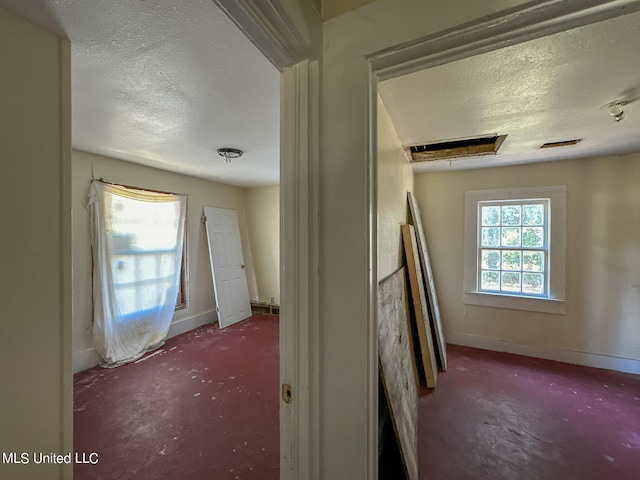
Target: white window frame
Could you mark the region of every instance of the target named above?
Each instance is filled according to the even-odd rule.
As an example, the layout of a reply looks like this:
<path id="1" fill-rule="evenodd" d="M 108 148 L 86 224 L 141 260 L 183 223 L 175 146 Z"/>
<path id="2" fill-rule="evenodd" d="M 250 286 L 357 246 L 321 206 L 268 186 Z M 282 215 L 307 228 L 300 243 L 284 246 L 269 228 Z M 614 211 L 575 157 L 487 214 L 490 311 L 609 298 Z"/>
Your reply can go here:
<path id="1" fill-rule="evenodd" d="M 480 261 L 477 270 L 479 290 L 485 293 L 495 293 L 509 295 L 517 295 L 529 297 L 548 298 L 549 264 L 549 212 L 550 199 L 546 198 L 535 198 L 537 199 L 495 200 L 477 202 L 478 206 L 478 234 L 477 243 L 478 255 L 481 256 L 484 250 L 490 250 L 502 252 L 509 251 L 518 251 L 521 255 L 520 270 L 510 270 L 516 273 L 520 274 L 521 292 L 510 292 L 502 287 L 500 280 L 498 290 L 482 288 L 482 272 L 487 271 L 496 272 L 501 277 L 503 273 L 510 271 L 502 268 L 502 261 L 499 262 L 498 270 L 483 268 Z M 514 246 L 502 245 L 502 237 L 498 238 L 498 245 L 488 246 L 482 244 L 483 228 L 496 228 L 500 231 L 508 226 L 500 221 L 497 226 L 486 226 L 482 224 L 482 210 L 486 207 L 502 208 L 515 206 L 523 208 L 528 205 L 541 205 L 543 209 L 542 216 L 542 225 L 537 226 L 543 228 L 542 244 L 535 247 L 528 247 L 521 245 Z M 544 287 L 541 293 L 525 293 L 522 288 L 524 282 L 523 277 L 527 272 L 523 267 L 525 252 L 541 252 L 544 259 L 541 272 L 532 272 L 544 277 Z M 523 225 L 513 226 L 519 229 L 523 228 Z"/>
<path id="2" fill-rule="evenodd" d="M 474 190 L 465 192 L 465 231 L 464 254 L 463 302 L 467 304 L 559 314 L 565 314 L 565 275 L 566 237 L 566 186 L 546 186 L 488 190 Z M 479 202 L 507 202 L 520 200 L 524 202 L 536 199 L 548 199 L 549 205 L 546 233 L 548 245 L 548 252 L 546 262 L 547 273 L 545 295 L 526 295 L 489 291 L 479 291 L 479 221 Z"/>

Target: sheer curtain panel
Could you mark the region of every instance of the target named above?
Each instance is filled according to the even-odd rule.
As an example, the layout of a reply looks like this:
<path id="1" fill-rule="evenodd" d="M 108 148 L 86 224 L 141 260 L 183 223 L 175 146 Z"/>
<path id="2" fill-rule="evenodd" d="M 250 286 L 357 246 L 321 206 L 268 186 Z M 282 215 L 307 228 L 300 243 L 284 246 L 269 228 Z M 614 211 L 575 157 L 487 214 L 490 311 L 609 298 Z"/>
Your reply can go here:
<path id="1" fill-rule="evenodd" d="M 93 293 L 94 305 L 93 338 L 95 348 L 104 360 L 106 366 L 114 366 L 137 359 L 147 351 L 161 345 L 168 332 L 174 314 L 180 281 L 187 197 L 183 195 L 153 192 L 93 181 L 89 193 L 89 207 L 91 214 L 91 236 L 93 256 Z"/>

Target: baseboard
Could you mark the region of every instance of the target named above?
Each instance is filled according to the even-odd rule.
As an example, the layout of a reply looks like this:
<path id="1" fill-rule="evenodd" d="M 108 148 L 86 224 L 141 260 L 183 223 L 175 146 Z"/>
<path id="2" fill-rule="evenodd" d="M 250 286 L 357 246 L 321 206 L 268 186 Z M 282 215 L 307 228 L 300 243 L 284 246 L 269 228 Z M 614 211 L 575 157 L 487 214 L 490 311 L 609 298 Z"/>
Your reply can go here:
<path id="1" fill-rule="evenodd" d="M 90 349 L 78 352 L 74 352 L 72 356 L 72 362 L 73 374 L 92 368 L 100 364 L 103 360 L 96 351 L 94 347 Z"/>
<path id="2" fill-rule="evenodd" d="M 590 353 L 561 349 L 557 348 L 517 343 L 493 338 L 448 332 L 444 332 L 447 343 L 493 351 L 503 352 L 579 365 L 636 374 L 640 374 L 640 360 Z"/>
<path id="3" fill-rule="evenodd" d="M 166 338 L 171 338 L 189 331 L 209 323 L 213 323 L 217 319 L 215 309 L 198 315 L 181 320 L 171 324 Z M 98 365 L 103 361 L 94 348 L 73 353 L 72 358 L 72 366 L 74 374 L 94 367 Z"/>
<path id="4" fill-rule="evenodd" d="M 207 312 L 172 323 L 166 338 L 171 338 L 207 324 L 217 321 L 216 310 L 212 310 Z"/>

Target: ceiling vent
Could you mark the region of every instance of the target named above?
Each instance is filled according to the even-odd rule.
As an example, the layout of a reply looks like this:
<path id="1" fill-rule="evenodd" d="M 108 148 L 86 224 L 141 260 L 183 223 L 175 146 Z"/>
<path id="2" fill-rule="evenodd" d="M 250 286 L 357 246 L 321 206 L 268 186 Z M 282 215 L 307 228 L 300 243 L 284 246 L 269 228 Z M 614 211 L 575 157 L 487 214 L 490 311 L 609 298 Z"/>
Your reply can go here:
<path id="1" fill-rule="evenodd" d="M 494 134 L 487 136 L 445 141 L 427 144 L 408 146 L 404 147 L 406 154 L 411 157 L 411 162 L 420 162 L 459 158 L 464 158 L 489 155 L 495 155 L 507 136 Z"/>
<path id="2" fill-rule="evenodd" d="M 583 140 L 581 139 L 574 139 L 572 140 L 567 140 L 563 141 L 553 142 L 546 143 L 540 146 L 540 149 L 551 148 L 567 146 L 575 145 L 581 141 Z"/>

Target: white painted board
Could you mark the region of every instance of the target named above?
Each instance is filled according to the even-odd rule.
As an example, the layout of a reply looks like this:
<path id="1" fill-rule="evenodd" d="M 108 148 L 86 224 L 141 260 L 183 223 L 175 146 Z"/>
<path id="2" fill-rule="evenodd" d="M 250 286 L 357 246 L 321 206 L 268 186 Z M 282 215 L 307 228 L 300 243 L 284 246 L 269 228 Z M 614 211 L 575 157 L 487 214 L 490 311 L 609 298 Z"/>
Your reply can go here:
<path id="1" fill-rule="evenodd" d="M 247 318 L 252 315 L 246 276 L 237 214 L 235 210 L 205 206 L 204 211 L 209 248 L 219 327 L 224 328 Z"/>

